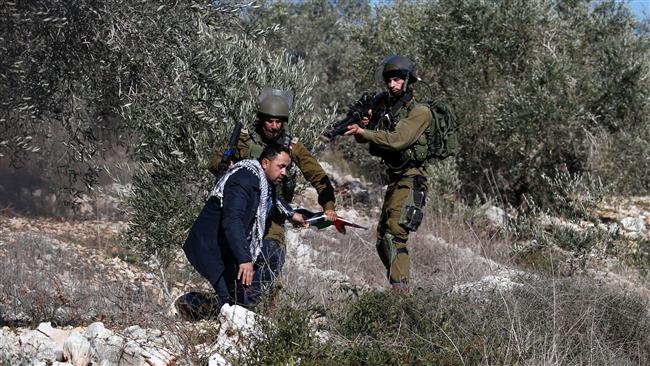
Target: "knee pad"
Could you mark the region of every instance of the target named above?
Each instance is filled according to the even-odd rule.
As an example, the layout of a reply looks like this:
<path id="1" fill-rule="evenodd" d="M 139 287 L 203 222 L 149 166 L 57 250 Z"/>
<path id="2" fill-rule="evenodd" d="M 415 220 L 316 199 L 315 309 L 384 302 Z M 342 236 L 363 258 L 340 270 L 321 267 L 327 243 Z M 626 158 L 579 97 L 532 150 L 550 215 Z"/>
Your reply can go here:
<path id="1" fill-rule="evenodd" d="M 383 237 L 378 240 L 376 246 L 377 251 L 385 267 L 388 269 L 394 261 L 397 255 L 396 249 L 393 243 L 394 236 L 386 232 Z"/>

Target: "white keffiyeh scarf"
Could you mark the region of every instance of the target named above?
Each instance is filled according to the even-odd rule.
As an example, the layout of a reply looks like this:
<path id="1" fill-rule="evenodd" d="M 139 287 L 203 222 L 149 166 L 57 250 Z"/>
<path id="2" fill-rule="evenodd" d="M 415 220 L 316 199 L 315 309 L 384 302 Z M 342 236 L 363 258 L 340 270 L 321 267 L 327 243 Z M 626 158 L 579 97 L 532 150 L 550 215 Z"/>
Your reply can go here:
<path id="1" fill-rule="evenodd" d="M 267 208 L 271 197 L 270 186 L 267 180 L 263 169 L 257 160 L 242 160 L 231 167 L 217 183 L 210 193 L 210 197 L 218 197 L 223 202 L 224 187 L 227 181 L 233 174 L 241 169 L 247 169 L 255 174 L 259 180 L 261 194 L 256 214 L 255 221 L 251 230 L 248 234 L 247 240 L 250 245 L 250 251 L 253 263 L 261 251 L 264 234 L 267 215 Z"/>

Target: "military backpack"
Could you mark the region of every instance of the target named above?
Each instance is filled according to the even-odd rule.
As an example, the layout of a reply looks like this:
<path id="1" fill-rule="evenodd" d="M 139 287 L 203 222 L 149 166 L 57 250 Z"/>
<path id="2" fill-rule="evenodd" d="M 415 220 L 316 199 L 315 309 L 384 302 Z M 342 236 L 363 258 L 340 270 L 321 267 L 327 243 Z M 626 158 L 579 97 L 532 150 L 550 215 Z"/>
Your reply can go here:
<path id="1" fill-rule="evenodd" d="M 459 148 L 458 133 L 460 124 L 452 110 L 447 103 L 440 100 L 434 100 L 420 105 L 428 107 L 432 115 L 432 119 L 425 131 L 416 141 L 413 145 L 397 154 L 389 153 L 383 150 L 370 146 L 370 154 L 381 157 L 390 168 L 397 170 L 401 170 L 410 164 L 414 162 L 418 165 L 428 162 L 444 159 L 457 153 Z M 405 103 L 395 105 L 388 115 L 391 122 L 387 130 L 392 131 L 399 119 L 407 116 L 415 106 L 414 102 L 410 104 L 403 110 L 401 108 Z M 406 102 L 410 101 L 410 96 L 406 96 Z"/>
<path id="2" fill-rule="evenodd" d="M 460 125 L 454 113 L 448 105 L 442 101 L 429 101 L 428 105 L 433 117 L 432 122 L 425 132 L 427 140 L 427 160 L 432 161 L 435 159 L 443 159 L 456 154 L 459 148 L 458 130 Z"/>

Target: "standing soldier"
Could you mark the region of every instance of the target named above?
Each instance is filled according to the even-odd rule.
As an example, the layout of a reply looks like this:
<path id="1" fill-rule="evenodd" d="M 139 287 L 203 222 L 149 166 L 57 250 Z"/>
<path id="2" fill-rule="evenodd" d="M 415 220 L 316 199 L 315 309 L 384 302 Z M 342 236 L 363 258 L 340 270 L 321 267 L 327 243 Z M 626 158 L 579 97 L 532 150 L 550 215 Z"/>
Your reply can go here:
<path id="1" fill-rule="evenodd" d="M 385 83 L 388 92 L 380 95 L 380 99 L 373 110 L 368 110 L 368 118 L 364 118 L 361 123 L 365 128 L 370 118 L 377 122 L 374 130 L 365 129 L 356 124 L 349 126 L 345 135 L 353 135 L 358 143 L 369 143 L 369 150 L 372 155 L 380 157 L 386 166 L 389 180 L 377 232 L 377 251 L 387 271 L 387 275 L 393 290 L 407 292 L 410 268 L 410 261 L 407 243 L 409 233 L 417 230 L 422 220 L 422 210 L 425 205 L 427 168 L 427 139 L 425 132 L 430 125 L 433 117 L 427 105 L 417 103 L 413 95 L 412 87 L 419 79 L 415 71 L 416 65 L 404 56 L 392 55 L 385 58 L 375 74 L 377 80 Z"/>
<path id="2" fill-rule="evenodd" d="M 306 147 L 295 138 L 291 137 L 284 128 L 288 120 L 293 96 L 290 93 L 272 89 L 264 89 L 260 95 L 257 113 L 257 120 L 254 131 L 250 133 L 242 131 L 237 142 L 237 147 L 234 153 L 234 161 L 245 159 L 258 159 L 265 147 L 270 144 L 278 144 L 290 150 L 292 165 L 283 181 L 276 188 L 276 193 L 288 203 L 292 201 L 295 189 L 296 167 L 300 170 L 304 177 L 318 192 L 318 202 L 322 207 L 327 218 L 331 221 L 336 220 L 334 189 L 327 175 L 316 159 Z M 264 238 L 264 251 L 259 257 L 264 261 L 255 272 L 254 283 L 253 287 L 260 291 L 271 284 L 280 272 L 284 263 L 285 253 L 285 245 L 284 218 L 271 217 L 271 222 L 267 233 Z M 215 176 L 219 174 L 219 165 L 222 159 L 223 151 L 218 151 L 211 159 L 209 169 Z M 252 297 L 260 297 L 256 294 Z"/>

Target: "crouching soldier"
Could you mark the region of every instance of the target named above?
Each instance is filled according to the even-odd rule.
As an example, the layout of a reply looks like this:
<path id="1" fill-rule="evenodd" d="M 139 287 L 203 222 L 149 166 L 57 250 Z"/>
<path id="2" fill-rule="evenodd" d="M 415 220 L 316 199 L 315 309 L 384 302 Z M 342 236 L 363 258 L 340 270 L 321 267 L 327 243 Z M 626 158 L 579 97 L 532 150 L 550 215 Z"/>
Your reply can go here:
<path id="1" fill-rule="evenodd" d="M 293 164 L 289 167 L 286 175 L 279 184 L 275 187 L 277 196 L 283 198 L 286 202 L 291 203 L 294 193 L 297 170 L 301 172 L 304 177 L 318 192 L 318 202 L 322 207 L 327 218 L 331 221 L 336 220 L 334 189 L 327 175 L 316 159 L 304 145 L 288 134 L 285 128 L 289 118 L 293 96 L 288 92 L 272 89 L 264 89 L 259 97 L 256 122 L 254 131 L 249 132 L 241 131 L 234 156 L 234 161 L 245 159 L 258 159 L 264 148 L 271 144 L 278 144 L 288 150 Z M 255 280 L 270 286 L 279 275 L 284 263 L 285 255 L 285 238 L 284 219 L 279 216 L 273 216 L 267 233 L 264 238 L 266 251 L 258 259 L 265 265 L 260 265 L 260 271 L 255 271 Z M 223 154 L 223 148 L 211 158 L 209 170 L 218 178 L 219 167 Z"/>

